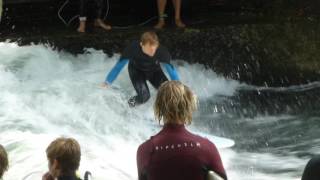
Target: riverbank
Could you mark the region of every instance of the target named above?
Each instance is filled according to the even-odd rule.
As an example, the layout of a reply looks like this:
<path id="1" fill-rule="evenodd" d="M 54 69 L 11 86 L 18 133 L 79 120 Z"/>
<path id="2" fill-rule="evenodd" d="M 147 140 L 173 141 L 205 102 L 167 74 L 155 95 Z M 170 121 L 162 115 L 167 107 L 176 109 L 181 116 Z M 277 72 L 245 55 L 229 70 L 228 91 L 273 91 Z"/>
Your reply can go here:
<path id="1" fill-rule="evenodd" d="M 169 25 L 166 29 L 158 31 L 162 43 L 169 48 L 174 59 L 182 59 L 191 63 L 200 63 L 205 65 L 221 75 L 250 84 L 268 86 L 287 86 L 307 83 L 320 80 L 320 65 L 319 61 L 320 53 L 320 20 L 318 16 L 314 16 L 297 18 L 284 18 L 277 20 L 254 16 L 247 15 L 243 16 L 230 13 L 215 13 L 207 16 L 198 21 L 195 19 L 187 21 L 190 25 L 185 29 L 177 29 Z M 74 54 L 83 53 L 85 48 L 93 48 L 102 50 L 110 56 L 114 53 L 119 53 L 126 43 L 134 39 L 137 39 L 142 32 L 146 30 L 152 29 L 152 22 L 143 26 L 133 26 L 131 27 L 119 26 L 108 32 L 103 31 L 99 29 L 89 28 L 88 32 L 84 34 L 75 32 L 76 25 L 72 25 L 68 27 L 64 26 L 61 22 L 55 21 L 51 23 L 34 24 L 30 25 L 24 24 L 8 25 L 2 27 L 0 41 L 6 41 L 17 42 L 21 45 L 27 45 L 31 43 L 49 44 L 60 50 L 66 51 Z"/>

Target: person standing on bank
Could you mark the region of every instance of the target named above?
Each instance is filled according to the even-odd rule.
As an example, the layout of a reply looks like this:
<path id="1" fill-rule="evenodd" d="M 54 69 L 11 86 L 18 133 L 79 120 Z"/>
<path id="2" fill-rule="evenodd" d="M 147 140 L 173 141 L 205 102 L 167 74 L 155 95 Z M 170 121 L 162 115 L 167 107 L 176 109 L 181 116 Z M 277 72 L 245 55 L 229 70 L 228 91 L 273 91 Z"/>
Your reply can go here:
<path id="1" fill-rule="evenodd" d="M 171 57 L 169 52 L 164 46 L 160 45 L 157 34 L 151 31 L 148 31 L 143 33 L 139 41 L 135 41 L 125 48 L 120 58 L 116 64 L 111 70 L 108 74 L 102 86 L 107 86 L 111 85 L 125 65 L 128 64 L 128 68 L 130 79 L 136 91 L 137 95 L 133 97 L 128 100 L 129 106 L 133 107 L 137 105 L 145 103 L 150 97 L 150 92 L 147 84 L 147 80 L 152 84 L 154 88 L 158 89 L 162 83 L 168 80 L 161 68 L 161 63 L 168 73 L 171 80 L 180 80 L 177 72 L 173 65 L 170 64 Z"/>
<path id="2" fill-rule="evenodd" d="M 137 153 L 137 158 L 138 180 L 205 180 L 209 172 L 214 172 L 221 179 L 227 180 L 227 176 L 225 171 L 218 151 L 215 145 L 207 139 L 194 134 L 188 131 L 185 127 L 185 125 L 191 124 L 193 111 L 197 108 L 197 98 L 187 86 L 178 81 L 167 81 L 160 86 L 154 105 L 154 109 L 155 119 L 164 123 L 163 129 L 157 134 L 153 136 L 148 140 L 139 146 Z"/>
<path id="3" fill-rule="evenodd" d="M 0 23 L 1 21 L 2 14 L 3 6 L 3 2 L 2 1 L 4 0 L 0 0 Z"/>
<path id="4" fill-rule="evenodd" d="M 106 24 L 103 20 L 102 18 L 103 14 L 104 0 L 93 0 L 93 1 L 95 4 L 95 8 L 96 8 L 94 25 L 95 27 L 99 27 L 107 31 L 110 30 L 111 30 L 111 26 Z M 80 0 L 80 10 L 79 25 L 77 29 L 78 32 L 82 33 L 86 32 L 87 13 L 88 6 L 89 0 Z"/>
<path id="5" fill-rule="evenodd" d="M 167 5 L 167 0 L 157 0 L 158 16 L 158 23 L 153 27 L 156 29 L 162 29 L 165 25 L 165 18 L 167 17 L 165 13 L 166 3 Z M 173 6 L 174 6 L 175 16 L 175 21 L 176 27 L 180 28 L 184 28 L 187 26 L 182 22 L 181 17 L 181 8 L 182 0 L 172 0 Z"/>

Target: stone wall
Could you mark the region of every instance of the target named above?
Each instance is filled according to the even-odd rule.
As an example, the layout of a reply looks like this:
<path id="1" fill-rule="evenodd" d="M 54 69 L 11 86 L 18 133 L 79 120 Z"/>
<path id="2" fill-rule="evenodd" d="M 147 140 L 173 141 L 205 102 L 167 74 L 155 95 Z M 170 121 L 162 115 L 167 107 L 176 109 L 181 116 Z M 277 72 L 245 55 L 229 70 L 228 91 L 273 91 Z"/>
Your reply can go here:
<path id="1" fill-rule="evenodd" d="M 182 59 L 192 63 L 200 63 L 205 65 L 221 75 L 250 84 L 272 86 L 285 86 L 296 84 L 307 83 L 320 80 L 320 50 L 320 18 L 316 14 L 305 16 L 298 14 L 287 14 L 283 16 L 266 16 L 257 14 L 223 11 L 212 13 L 202 13 L 201 18 L 203 19 L 200 23 L 188 24 L 188 28 L 183 30 L 170 27 L 158 32 L 162 43 L 168 47 L 175 59 Z M 75 32 L 77 20 L 67 28 L 56 16 L 50 16 L 46 14 L 56 13 L 56 4 L 44 3 L 22 4 L 11 12 L 7 12 L 7 15 L 16 11 L 16 19 L 7 18 L 0 26 L 0 42 L 9 39 L 23 45 L 34 43 L 50 44 L 61 50 L 67 51 L 71 53 L 83 53 L 84 48 L 94 48 L 103 50 L 110 55 L 120 52 L 126 43 L 139 37 L 142 32 L 152 27 L 152 22 L 144 26 L 136 26 L 125 28 L 114 27 L 112 31 L 106 32 L 89 27 L 87 34 L 79 34 Z M 139 22 L 132 18 L 127 22 L 123 21 L 120 16 L 114 16 L 116 24 L 121 23 L 125 24 Z M 23 7 L 29 7 L 34 12 L 23 16 L 17 16 L 23 12 Z M 136 14 L 128 9 L 122 9 L 126 12 Z M 47 10 L 39 11 L 44 5 Z"/>

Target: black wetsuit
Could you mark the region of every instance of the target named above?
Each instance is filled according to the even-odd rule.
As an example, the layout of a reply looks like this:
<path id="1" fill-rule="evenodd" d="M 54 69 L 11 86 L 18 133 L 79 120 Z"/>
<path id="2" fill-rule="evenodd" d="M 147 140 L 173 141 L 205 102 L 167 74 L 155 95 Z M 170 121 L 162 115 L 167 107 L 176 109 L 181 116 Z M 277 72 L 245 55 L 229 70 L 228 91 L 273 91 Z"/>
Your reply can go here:
<path id="1" fill-rule="evenodd" d="M 104 0 L 80 0 L 80 17 L 87 17 L 87 13 L 88 5 L 89 2 L 92 1 L 95 3 L 95 8 L 96 10 L 95 14 L 95 18 L 102 18 L 103 14 L 104 2 L 106 1 Z"/>
<path id="2" fill-rule="evenodd" d="M 320 180 L 320 155 L 318 156 L 316 156 L 311 159 L 307 164 L 303 173 L 302 180 Z"/>
<path id="3" fill-rule="evenodd" d="M 60 176 L 59 175 L 58 180 L 81 180 L 81 179 L 75 176 Z"/>
<path id="4" fill-rule="evenodd" d="M 130 106 L 134 106 L 146 102 L 150 98 L 150 94 L 149 89 L 147 85 L 147 80 L 152 84 L 154 88 L 158 89 L 162 83 L 168 80 L 168 79 L 162 70 L 160 63 L 163 64 L 169 75 L 172 80 L 179 80 L 178 74 L 175 69 L 170 63 L 171 57 L 168 51 L 165 47 L 160 45 L 156 51 L 155 56 L 151 57 L 147 55 L 143 52 L 139 41 L 135 41 L 125 48 L 120 58 L 120 59 L 114 67 L 108 74 L 105 81 L 107 84 L 111 84 L 115 79 L 123 67 L 128 63 L 128 70 L 131 81 L 137 93 L 137 95 L 131 98 L 130 98 L 128 102 Z"/>
<path id="5" fill-rule="evenodd" d="M 170 63 L 171 58 L 169 53 L 167 49 L 160 45 L 153 57 L 146 55 L 142 50 L 139 42 L 134 42 L 126 48 L 122 54 L 121 59 L 130 59 L 128 66 L 128 70 L 131 81 L 137 93 L 137 96 L 133 97 L 132 101 L 138 104 L 144 103 L 150 98 L 150 94 L 149 89 L 147 85 L 147 80 L 152 84 L 154 88 L 158 89 L 162 83 L 168 80 L 161 68 L 160 62 L 166 63 Z"/>

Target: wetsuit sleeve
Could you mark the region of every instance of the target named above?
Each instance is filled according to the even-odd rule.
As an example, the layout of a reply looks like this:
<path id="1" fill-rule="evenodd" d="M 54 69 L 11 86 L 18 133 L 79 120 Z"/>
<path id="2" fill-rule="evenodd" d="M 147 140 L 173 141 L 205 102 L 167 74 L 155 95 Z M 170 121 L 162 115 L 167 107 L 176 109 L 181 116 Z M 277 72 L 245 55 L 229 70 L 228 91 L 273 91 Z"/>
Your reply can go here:
<path id="1" fill-rule="evenodd" d="M 120 59 L 115 65 L 112 69 L 108 74 L 106 77 L 105 82 L 105 83 L 109 84 L 113 84 L 111 83 L 116 79 L 120 72 L 123 68 L 129 61 L 128 59 Z"/>
<path id="2" fill-rule="evenodd" d="M 173 65 L 172 65 L 168 63 L 164 63 L 164 66 L 166 70 L 169 75 L 171 80 L 180 80 L 179 76 L 176 70 Z"/>
<path id="3" fill-rule="evenodd" d="M 209 148 L 207 152 L 208 152 L 207 157 L 209 159 L 210 159 L 208 166 L 209 169 L 212 170 L 222 177 L 225 180 L 227 180 L 227 176 L 224 168 L 222 162 L 220 155 L 215 145 L 209 141 L 208 148 Z"/>
<path id="4" fill-rule="evenodd" d="M 139 146 L 137 153 L 137 160 L 138 176 L 138 180 L 147 180 L 146 171 L 148 165 L 150 161 L 152 153 L 152 143 L 151 145 L 150 141 L 146 141 L 146 142 Z"/>

